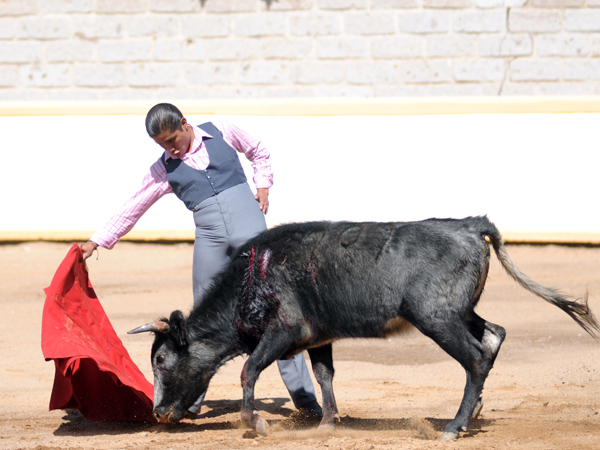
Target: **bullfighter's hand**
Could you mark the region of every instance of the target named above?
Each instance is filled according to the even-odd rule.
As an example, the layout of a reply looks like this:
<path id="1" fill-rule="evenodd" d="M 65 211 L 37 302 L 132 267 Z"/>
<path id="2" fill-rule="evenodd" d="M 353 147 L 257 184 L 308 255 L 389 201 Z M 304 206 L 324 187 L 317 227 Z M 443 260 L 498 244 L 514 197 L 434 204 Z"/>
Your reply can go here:
<path id="1" fill-rule="evenodd" d="M 267 188 L 258 188 L 256 193 L 255 198 L 259 203 L 261 211 L 266 215 L 268 211 L 269 207 L 269 201 L 268 197 L 269 193 L 269 189 Z"/>
<path id="2" fill-rule="evenodd" d="M 93 242 L 89 241 L 84 244 L 81 245 L 81 249 L 83 256 L 84 260 L 89 258 L 97 247 Z"/>

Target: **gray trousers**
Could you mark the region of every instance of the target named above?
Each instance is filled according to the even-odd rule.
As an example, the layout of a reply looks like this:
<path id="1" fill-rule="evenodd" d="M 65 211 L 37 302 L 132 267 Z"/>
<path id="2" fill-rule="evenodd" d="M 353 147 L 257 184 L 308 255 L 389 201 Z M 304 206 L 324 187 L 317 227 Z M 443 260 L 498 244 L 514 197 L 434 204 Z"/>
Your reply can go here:
<path id="1" fill-rule="evenodd" d="M 264 216 L 248 184 L 244 183 L 223 191 L 219 194 L 204 201 L 197 207 L 194 216 L 196 227 L 193 264 L 194 307 L 201 303 L 205 292 L 210 286 L 215 275 L 227 266 L 232 255 L 238 247 L 267 228 Z M 289 360 L 281 360 L 277 361 L 281 376 L 296 408 L 301 407 L 307 403 L 316 400 L 314 389 L 303 354 L 301 353 Z M 195 413 L 199 408 L 204 396 L 189 410 Z"/>

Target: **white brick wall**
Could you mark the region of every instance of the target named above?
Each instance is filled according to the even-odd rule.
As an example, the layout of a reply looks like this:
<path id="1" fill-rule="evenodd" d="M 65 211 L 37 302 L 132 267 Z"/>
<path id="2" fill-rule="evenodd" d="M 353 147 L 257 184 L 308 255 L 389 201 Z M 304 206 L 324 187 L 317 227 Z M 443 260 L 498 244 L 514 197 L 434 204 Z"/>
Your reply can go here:
<path id="1" fill-rule="evenodd" d="M 372 97 L 470 95 L 600 95 L 600 0 L 175 0 L 0 0 L 0 100 L 242 98 L 345 96 Z"/>

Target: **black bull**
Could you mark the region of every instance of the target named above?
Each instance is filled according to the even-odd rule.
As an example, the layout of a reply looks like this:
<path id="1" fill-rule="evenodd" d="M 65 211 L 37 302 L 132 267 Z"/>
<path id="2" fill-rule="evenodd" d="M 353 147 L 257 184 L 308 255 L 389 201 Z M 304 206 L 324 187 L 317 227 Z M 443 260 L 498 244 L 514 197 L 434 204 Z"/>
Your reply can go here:
<path id="1" fill-rule="evenodd" d="M 254 405 L 254 387 L 260 373 L 277 359 L 287 358 L 307 348 L 315 377 L 322 390 L 323 417 L 320 427 L 332 427 L 339 417 L 332 385 L 333 374 L 332 341 L 345 338 L 383 338 L 413 326 L 432 339 L 467 371 L 464 395 L 456 417 L 446 426 L 442 438 L 451 439 L 467 428 L 469 421 L 480 409 L 482 388 L 505 337 L 505 329 L 483 319 L 473 312 L 484 288 L 489 266 L 489 241 L 506 272 L 521 286 L 563 310 L 593 337 L 600 328 L 587 305 L 587 299 L 570 301 L 552 289 L 541 286 L 522 273 L 510 260 L 498 230 L 485 216 L 461 219 L 436 219 L 405 223 L 303 223 L 283 225 L 265 232 L 245 244 L 228 267 L 219 276 L 199 307 L 193 309 L 187 319 L 177 310 L 167 319 L 143 326 L 130 332 L 154 331 L 156 336 L 152 349 L 152 364 L 155 380 L 155 414 L 161 422 L 177 422 L 205 389 L 220 366 L 240 354 L 249 355 L 241 375 L 243 391 L 242 420 L 262 434 L 268 434 L 268 424 L 256 411 Z"/>

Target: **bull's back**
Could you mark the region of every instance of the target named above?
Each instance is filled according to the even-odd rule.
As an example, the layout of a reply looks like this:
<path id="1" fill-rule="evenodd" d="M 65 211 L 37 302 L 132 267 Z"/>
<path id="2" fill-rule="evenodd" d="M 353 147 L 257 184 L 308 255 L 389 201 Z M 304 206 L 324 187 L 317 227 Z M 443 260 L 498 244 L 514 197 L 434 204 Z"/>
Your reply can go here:
<path id="1" fill-rule="evenodd" d="M 410 319 L 415 308 L 433 313 L 451 297 L 464 299 L 464 305 L 455 306 L 467 308 L 485 270 L 484 263 L 489 254 L 488 246 L 477 231 L 476 222 L 482 218 L 459 219 L 435 219 L 419 222 L 374 223 L 320 222 L 282 225 L 266 232 L 250 242 L 245 251 L 253 253 L 257 263 L 255 279 L 268 284 L 284 310 L 293 316 L 302 317 L 322 339 L 333 339 L 343 337 L 380 337 L 399 329 L 399 317 Z"/>

